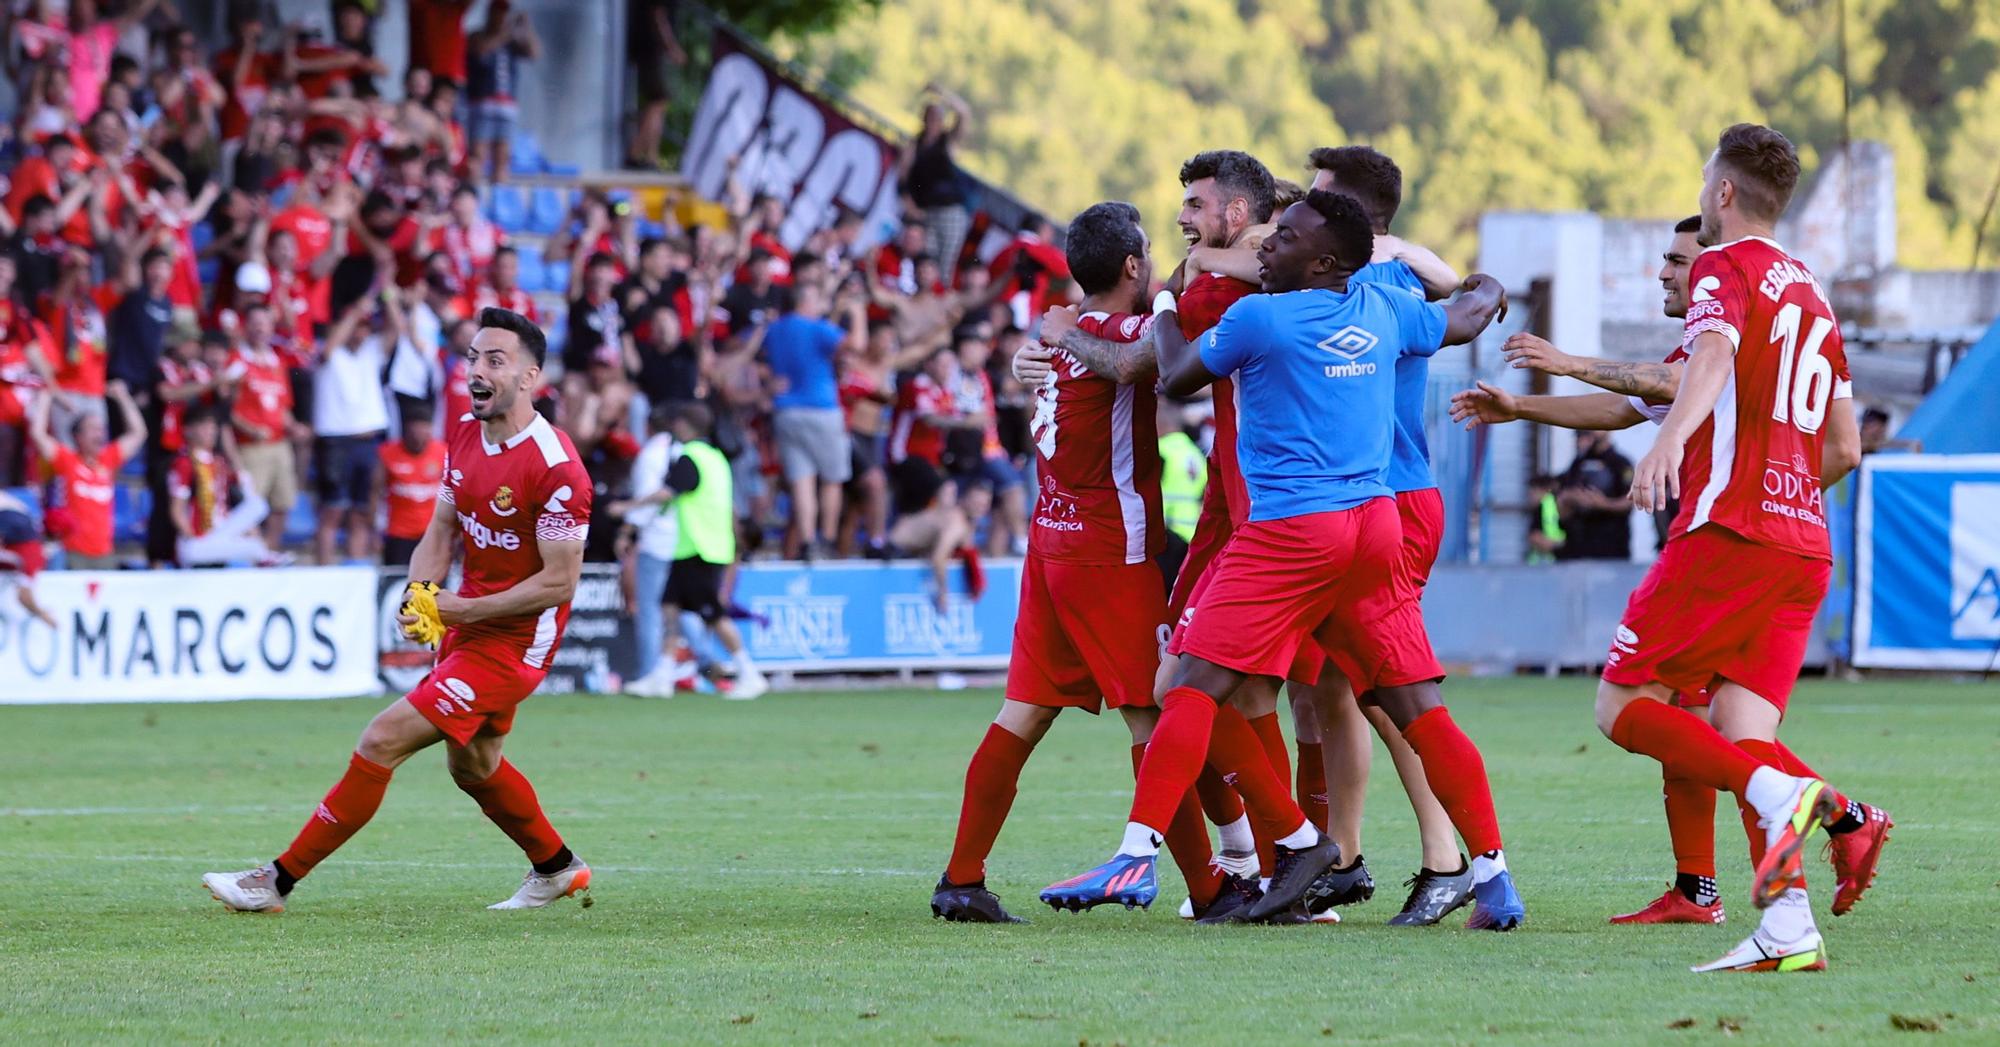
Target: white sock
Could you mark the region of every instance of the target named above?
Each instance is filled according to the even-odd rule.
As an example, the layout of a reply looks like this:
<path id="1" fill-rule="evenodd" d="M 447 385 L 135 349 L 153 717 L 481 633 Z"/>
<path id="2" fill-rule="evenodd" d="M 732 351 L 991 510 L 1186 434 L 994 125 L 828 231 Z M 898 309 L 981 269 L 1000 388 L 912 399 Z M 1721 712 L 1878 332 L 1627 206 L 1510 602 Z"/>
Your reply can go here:
<path id="1" fill-rule="evenodd" d="M 1775 821 L 1785 814 L 1789 803 L 1798 785 L 1798 779 L 1767 766 L 1760 766 L 1752 774 L 1744 791 L 1744 799 L 1765 821 Z"/>
<path id="2" fill-rule="evenodd" d="M 1228 852 L 1247 853 L 1256 850 L 1254 835 L 1246 813 L 1233 822 L 1219 827 L 1221 849 Z"/>
<path id="3" fill-rule="evenodd" d="M 1272 879 L 1270 876 L 1259 877 L 1258 884 L 1260 892 L 1268 892 Z"/>
<path id="4" fill-rule="evenodd" d="M 1156 856 L 1159 852 L 1163 837 L 1161 833 L 1137 822 L 1129 822 L 1117 854 L 1136 856 Z"/>
<path id="5" fill-rule="evenodd" d="M 1795 943 L 1816 928 L 1806 889 L 1794 887 L 1787 890 L 1763 912 L 1758 932 L 1769 940 L 1783 944 Z"/>
<path id="6" fill-rule="evenodd" d="M 1496 850 L 1472 857 L 1470 865 L 1474 884 L 1485 883 L 1501 873 L 1508 870 L 1503 851 Z"/>
<path id="7" fill-rule="evenodd" d="M 738 675 L 745 677 L 757 677 L 759 673 L 753 662 L 747 647 L 736 652 L 735 659 Z"/>
<path id="8" fill-rule="evenodd" d="M 1300 827 L 1288 835 L 1275 841 L 1279 845 L 1295 850 L 1301 850 L 1313 846 L 1319 839 L 1319 833 L 1309 819 L 1301 823 Z"/>

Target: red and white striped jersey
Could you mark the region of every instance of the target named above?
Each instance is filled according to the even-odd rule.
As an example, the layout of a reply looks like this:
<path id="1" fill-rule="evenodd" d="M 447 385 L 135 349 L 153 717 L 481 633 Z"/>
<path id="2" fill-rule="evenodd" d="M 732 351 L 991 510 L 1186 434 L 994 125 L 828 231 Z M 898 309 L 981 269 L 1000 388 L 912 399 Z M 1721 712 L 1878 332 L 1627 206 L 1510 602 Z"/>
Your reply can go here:
<path id="1" fill-rule="evenodd" d="M 1682 472 L 1682 506 L 1669 538 L 1714 523 L 1757 543 L 1817 559 L 1832 560 L 1820 482 L 1825 420 L 1835 400 L 1852 397 L 1852 383 L 1838 324 L 1822 287 L 1805 266 L 1770 240 L 1752 237 L 1704 250 L 1689 275 L 1690 299 L 1683 343 L 1691 350 L 1699 334 L 1723 334 L 1736 348 L 1732 375 L 1713 412 L 1687 442 Z"/>
<path id="2" fill-rule="evenodd" d="M 1029 555 L 1061 562 L 1091 564 L 1137 564 L 1155 556 L 1164 546 L 1155 385 L 1150 377 L 1142 385 L 1119 384 L 1093 373 L 1066 352 L 1057 349 L 1052 376 L 1037 390 L 1030 431 L 1038 461 L 1039 488 L 1030 527 Z M 1077 326 L 1085 334 L 1112 341 L 1135 342 L 1150 335 L 1151 317 L 1092 312 L 1083 314 Z"/>
<path id="3" fill-rule="evenodd" d="M 458 594 L 470 598 L 501 592 L 527 580 L 543 568 L 538 541 L 585 541 L 592 506 L 593 486 L 569 438 L 537 413 L 532 422 L 502 445 L 487 444 L 482 426 L 468 415 L 451 429 L 439 500 L 454 506 L 464 538 L 463 576 Z M 458 641 L 501 646 L 532 668 L 548 667 L 571 614 L 566 602 L 538 613 L 455 626 L 451 631 Z"/>

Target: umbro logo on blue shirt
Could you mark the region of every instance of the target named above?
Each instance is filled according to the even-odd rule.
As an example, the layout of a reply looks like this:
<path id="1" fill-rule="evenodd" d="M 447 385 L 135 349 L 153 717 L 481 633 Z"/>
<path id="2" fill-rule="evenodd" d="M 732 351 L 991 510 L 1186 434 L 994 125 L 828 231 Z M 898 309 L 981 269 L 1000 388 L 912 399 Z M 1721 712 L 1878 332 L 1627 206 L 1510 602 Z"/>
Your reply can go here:
<path id="1" fill-rule="evenodd" d="M 1355 360 L 1373 350 L 1379 343 L 1379 337 L 1356 325 L 1348 325 L 1318 343 L 1318 348 L 1351 361 Z"/>

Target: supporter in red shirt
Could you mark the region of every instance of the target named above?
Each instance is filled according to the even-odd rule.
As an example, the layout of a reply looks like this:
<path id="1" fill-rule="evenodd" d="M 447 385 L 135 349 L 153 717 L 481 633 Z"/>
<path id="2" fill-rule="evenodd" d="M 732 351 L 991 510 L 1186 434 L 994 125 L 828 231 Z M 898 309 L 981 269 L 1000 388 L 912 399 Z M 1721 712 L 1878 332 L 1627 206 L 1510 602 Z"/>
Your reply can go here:
<path id="1" fill-rule="evenodd" d="M 958 375 L 958 359 L 949 349 L 940 349 L 924 361 L 921 371 L 907 378 L 898 390 L 896 414 L 890 440 L 889 459 L 896 463 L 916 458 L 935 468 L 941 465 L 947 429 L 951 429 L 955 413 L 954 389 Z"/>
<path id="2" fill-rule="evenodd" d="M 1066 255 L 1053 244 L 1054 226 L 1045 219 L 1037 218 L 992 260 L 989 270 L 991 280 L 1005 283 L 999 298 L 1009 305 L 1017 329 L 1030 330 L 1047 309 L 1053 280 L 1070 278 Z"/>
<path id="3" fill-rule="evenodd" d="M 390 266 L 397 286 L 414 286 L 423 275 L 424 257 L 421 249 L 425 238 L 422 225 L 386 194 L 379 191 L 370 194 L 361 206 L 360 221 L 352 227 L 347 254 L 365 254 L 374 256 L 378 264 Z"/>
<path id="4" fill-rule="evenodd" d="M 454 301 L 452 309 L 460 317 L 475 318 L 480 310 L 490 307 L 499 307 L 518 313 L 537 323 L 540 317 L 533 298 L 518 287 L 519 259 L 517 251 L 509 246 L 501 245 L 496 248 L 484 279 L 469 286 L 469 291 Z"/>
<path id="5" fill-rule="evenodd" d="M 409 21 L 408 34 L 411 66 L 429 71 L 436 78 L 463 82 L 467 75 L 467 35 L 463 22 L 473 0 L 407 0 Z"/>
<path id="6" fill-rule="evenodd" d="M 450 220 L 433 234 L 431 247 L 449 259 L 457 288 L 470 289 L 482 281 L 503 241 L 503 236 L 497 226 L 480 215 L 477 190 L 462 185 L 450 197 Z"/>
<path id="7" fill-rule="evenodd" d="M 201 357 L 201 338 L 199 330 L 190 325 L 178 325 L 169 332 L 166 351 L 159 360 L 154 399 L 159 404 L 157 444 L 164 453 L 176 454 L 184 448 L 184 421 L 190 407 L 215 407 L 221 387 L 216 374 Z"/>
<path id="8" fill-rule="evenodd" d="M 220 114 L 220 137 L 225 142 L 240 140 L 249 129 L 252 114 L 261 109 L 269 93 L 271 82 L 283 67 L 280 54 L 261 50 L 264 27 L 257 5 L 238 8 L 243 13 L 233 27 L 232 46 L 215 56 L 215 72 L 227 91 L 227 99 Z"/>
<path id="9" fill-rule="evenodd" d="M 57 389 L 69 395 L 71 410 L 103 415 L 106 386 L 106 328 L 104 316 L 90 286 L 90 255 L 73 247 L 64 256 L 57 286 L 44 300 L 38 312 L 52 339 L 54 376 Z"/>
<path id="10" fill-rule="evenodd" d="M 236 452 L 254 492 L 270 507 L 264 524 L 266 543 L 275 546 L 281 541 L 286 518 L 298 496 L 297 464 L 290 438 L 298 424 L 292 417 L 293 397 L 289 371 L 275 348 L 274 314 L 268 305 L 256 303 L 245 308 L 242 319 L 244 337 L 230 357 L 225 378 L 236 386 L 232 407 L 232 420 L 236 438 Z"/>
<path id="11" fill-rule="evenodd" d="M 54 374 L 50 359 L 53 354 L 45 327 L 25 308 L 19 305 L 15 297 L 16 264 L 12 256 L 0 252 L 0 426 L 25 427 L 31 404 L 42 391 L 53 385 Z M 7 475 L 13 463 L 0 461 L 0 487 L 17 478 Z"/>
<path id="12" fill-rule="evenodd" d="M 431 413 L 427 405 L 407 405 L 401 415 L 401 439 L 382 444 L 378 451 L 377 488 L 385 497 L 387 509 L 383 546 L 383 564 L 406 566 L 430 522 L 444 468 L 446 451 L 444 443 L 435 439 Z"/>
<path id="13" fill-rule="evenodd" d="M 48 517 L 52 523 L 59 521 L 60 536 L 72 569 L 107 569 L 116 567 L 114 521 L 115 477 L 120 467 L 140 450 L 147 436 L 144 421 L 123 382 L 111 383 L 111 398 L 118 403 L 126 433 L 116 443 L 110 443 L 104 418 L 91 414 L 77 415 L 71 424 L 72 446 L 64 445 L 51 434 L 48 418 L 53 397 L 45 393 L 38 402 L 30 432 L 37 454 L 47 463 L 58 482 L 58 498 Z"/>
<path id="14" fill-rule="evenodd" d="M 771 195 L 759 193 L 754 199 L 749 214 L 744 218 L 745 254 L 760 249 L 771 257 L 770 274 L 772 282 L 780 286 L 790 286 L 793 282 L 792 266 L 793 254 L 777 236 L 785 217 L 784 203 Z M 739 267 L 736 280 L 748 280 L 747 267 Z"/>

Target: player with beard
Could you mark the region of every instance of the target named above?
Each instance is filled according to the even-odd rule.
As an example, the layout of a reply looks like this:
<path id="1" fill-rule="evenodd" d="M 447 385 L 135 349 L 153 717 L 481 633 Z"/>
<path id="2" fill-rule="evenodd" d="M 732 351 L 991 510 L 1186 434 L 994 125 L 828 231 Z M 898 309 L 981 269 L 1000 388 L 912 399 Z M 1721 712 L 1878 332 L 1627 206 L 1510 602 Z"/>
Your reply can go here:
<path id="1" fill-rule="evenodd" d="M 1258 831 L 1236 790 L 1257 787 L 1238 776 L 1232 783 L 1221 768 L 1243 766 L 1257 749 L 1278 780 L 1290 779 L 1290 764 L 1276 714 L 1277 680 L 1249 679 L 1217 718 L 1210 769 L 1200 776 L 1199 791 L 1207 816 L 1221 827 L 1222 852 L 1216 861 L 1233 877 L 1243 880 L 1272 870 L 1276 857 L 1271 834 Z M 1266 166 L 1241 151 L 1216 150 L 1190 157 L 1179 173 L 1185 196 L 1176 221 L 1190 249 L 1223 252 L 1250 244 L 1271 218 L 1278 188 Z M 1200 516 L 1169 600 L 1170 622 L 1180 622 L 1201 587 L 1204 574 L 1248 513 L 1249 498 L 1236 462 L 1237 416 L 1233 385 L 1226 377 L 1213 388 L 1215 434 Z M 1100 375 L 1117 378 L 1155 367 L 1147 343 L 1120 344 L 1073 329 L 1073 312 L 1059 308 L 1048 312 L 1040 337 Z M 1255 281 L 1204 271 L 1184 282 L 1177 319 L 1184 338 L 1193 339 L 1212 328 L 1236 301 L 1259 290 Z M 1025 382 L 1042 381 L 1047 355 L 1026 346 L 1015 362 L 1017 376 Z M 1163 695 L 1177 659 L 1166 657 L 1155 685 L 1155 698 Z M 1320 656 L 1302 653 L 1300 674 L 1317 671 Z M 1184 915 L 1202 915 L 1190 904 Z M 1227 909 L 1252 899 L 1236 898 Z"/>
<path id="2" fill-rule="evenodd" d="M 517 893 L 489 909 L 537 908 L 589 888 L 591 871 L 552 828 L 528 780 L 501 753 L 517 708 L 540 683 L 560 644 L 581 571 L 593 487 L 568 436 L 535 412 L 532 401 L 547 351 L 542 330 L 518 313 L 490 307 L 481 313 L 469 364 L 470 422 L 453 430 L 435 512 L 408 566 L 412 591 L 432 587 L 437 623 L 406 611 L 397 620 L 414 640 L 440 621 L 442 634 L 435 667 L 410 693 L 379 713 L 364 730 L 347 767 L 287 850 L 271 862 L 247 871 L 205 874 L 202 881 L 212 895 L 233 911 L 281 913 L 294 885 L 368 823 L 379 807 L 396 766 L 439 741 L 447 743 L 446 764 L 454 781 L 523 850 L 531 867 Z M 460 591 L 440 591 L 459 543 L 465 547 Z"/>
<path id="3" fill-rule="evenodd" d="M 1521 331 L 1509 338 L 1504 351 L 1513 367 L 1575 378 L 1600 388 L 1602 392 L 1562 396 L 1517 396 L 1485 382 L 1453 396 L 1452 417 L 1468 426 L 1524 420 L 1578 430 L 1615 430 L 1664 419 L 1679 387 L 1687 352 L 1677 345 L 1661 363 L 1617 362 L 1571 356 L 1536 336 Z M 1725 915 L 1716 881 L 1714 828 L 1715 790 L 1663 764 L 1663 799 L 1676 866 L 1674 881 L 1661 896 L 1639 910 L 1609 918 L 1613 924 L 1722 923 Z M 1873 882 L 1881 850 L 1894 823 L 1886 811 L 1860 803 L 1859 825 L 1848 830 L 1843 821 L 1827 824 L 1837 888 L 1831 911 L 1835 916 L 1848 913 Z M 1703 246 L 1699 241 L 1700 216 L 1678 222 L 1658 275 L 1664 291 L 1663 314 L 1682 320 L 1688 312 L 1688 275 Z M 1673 695 L 1673 704 L 1707 720 L 1712 695 L 1707 689 Z M 1821 462 L 1821 486 L 1832 486 L 1852 466 L 1842 455 L 1829 453 Z M 1770 743 L 1787 770 L 1816 777 L 1781 740 Z M 1851 407 L 1829 420 L 1844 431 L 1851 422 Z M 1836 388 L 1834 400 L 1851 399 L 1851 389 Z"/>
<path id="4" fill-rule="evenodd" d="M 1301 649 L 1319 643 L 1364 693 L 1370 692 L 1413 741 L 1470 846 L 1482 853 L 1473 861 L 1478 909 L 1470 926 L 1507 931 L 1520 923 L 1524 913 L 1507 871 L 1481 759 L 1438 700 L 1439 669 L 1424 634 L 1414 590 L 1399 570 L 1400 525 L 1387 481 L 1394 428 L 1394 357 L 1466 342 L 1483 330 L 1504 301 L 1496 280 L 1476 275 L 1460 298 L 1444 308 L 1374 284 L 1349 285 L 1349 277 L 1370 260 L 1372 234 L 1366 212 L 1352 197 L 1315 191 L 1288 210 L 1262 246 L 1264 295 L 1242 299 L 1199 343 L 1189 343 L 1174 325 L 1156 324 L 1154 337 L 1167 392 L 1184 396 L 1233 373 L 1244 409 L 1254 409 L 1258 425 L 1240 432 L 1239 463 L 1251 501 L 1249 516 L 1211 572 L 1204 609 L 1188 614 L 1170 649 L 1183 654 L 1147 754 L 1124 838 L 1111 861 L 1042 892 L 1051 905 L 1094 905 L 1152 891 L 1160 825 L 1199 772 L 1221 704 L 1249 676 L 1276 677 L 1293 665 Z M 1277 861 L 1268 891 L 1234 918 L 1253 922 L 1292 913 L 1313 880 L 1338 862 L 1338 848 L 1308 821 L 1281 784 L 1274 812 L 1252 784 L 1251 811 L 1277 832 Z M 1155 313 L 1174 308 L 1165 293 Z"/>
<path id="5" fill-rule="evenodd" d="M 1767 127 L 1738 123 L 1723 132 L 1703 171 L 1700 237 L 1713 243 L 1693 264 L 1683 346 L 1688 352 L 1681 383 L 1651 451 L 1635 467 L 1631 500 L 1645 512 L 1687 492 L 1664 548 L 1630 601 L 1612 642 L 1597 695 L 1595 721 L 1622 748 L 1658 759 L 1668 770 L 1737 796 L 1745 815 L 1756 872 L 1752 901 L 1765 912 L 1755 933 L 1722 957 L 1695 970 L 1807 971 L 1826 968 L 1826 952 L 1805 892 L 1799 853 L 1816 827 L 1860 828 L 1868 812 L 1778 753 L 1774 742 L 1830 576 L 1831 554 L 1820 483 L 1858 462 L 1858 431 L 1850 408 L 1833 409 L 1836 395 L 1851 386 L 1838 327 L 1825 293 L 1807 268 L 1772 241 L 1773 231 L 1796 186 L 1800 163 L 1790 141 Z M 1668 703 L 1668 696 L 1707 688 L 1713 695 L 1709 724 Z"/>
<path id="6" fill-rule="evenodd" d="M 1164 543 L 1153 367 L 1139 368 L 1117 379 L 1102 377 L 1058 352 L 1054 372 L 1037 387 L 1032 428 L 1040 488 L 1031 527 L 1005 699 L 967 769 L 961 817 L 951 859 L 931 899 L 933 915 L 961 922 L 1019 922 L 985 886 L 985 861 L 1011 807 L 1022 766 L 1063 708 L 1097 713 L 1104 703 L 1119 711 L 1131 733 L 1135 773 L 1158 715 L 1151 689 L 1166 617 L 1164 585 L 1155 559 Z M 1144 298 L 1152 283 L 1148 247 L 1136 207 L 1109 201 L 1084 210 L 1069 226 L 1066 265 L 1085 294 L 1082 329 L 1111 340 L 1143 344 L 1150 333 Z M 1198 803 L 1186 792 L 1167 835 L 1196 903 L 1207 909 L 1221 888 Z"/>

